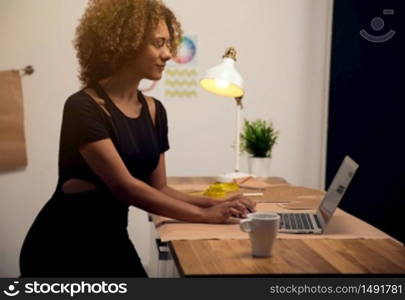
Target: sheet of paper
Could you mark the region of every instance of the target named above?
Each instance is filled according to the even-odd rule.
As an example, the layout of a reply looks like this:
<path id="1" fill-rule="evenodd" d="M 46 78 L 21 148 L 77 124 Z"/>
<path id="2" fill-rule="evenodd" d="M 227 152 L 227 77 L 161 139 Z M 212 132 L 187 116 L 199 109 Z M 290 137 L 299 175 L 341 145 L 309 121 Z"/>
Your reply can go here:
<path id="1" fill-rule="evenodd" d="M 18 71 L 4 71 L 0 72 L 0 170 L 6 170 L 20 168 L 27 165 L 26 145 L 25 140 L 24 128 L 23 105 L 21 79 Z"/>
<path id="2" fill-rule="evenodd" d="M 155 216 L 152 218 L 156 227 L 157 233 L 162 241 L 181 240 L 216 239 L 248 239 L 249 235 L 239 229 L 239 219 L 233 219 L 227 224 L 205 224 L 181 222 L 171 219 L 164 218 L 159 216 Z M 357 239 L 361 238 L 368 239 L 382 239 L 391 237 L 378 229 L 367 223 L 339 209 L 335 213 L 324 234 L 295 234 L 279 233 L 277 238 L 294 239 L 302 239 L 306 238 L 311 239 Z M 272 203 L 260 203 L 256 206 L 258 211 L 283 212 L 287 212 L 291 210 L 281 208 L 278 204 Z"/>

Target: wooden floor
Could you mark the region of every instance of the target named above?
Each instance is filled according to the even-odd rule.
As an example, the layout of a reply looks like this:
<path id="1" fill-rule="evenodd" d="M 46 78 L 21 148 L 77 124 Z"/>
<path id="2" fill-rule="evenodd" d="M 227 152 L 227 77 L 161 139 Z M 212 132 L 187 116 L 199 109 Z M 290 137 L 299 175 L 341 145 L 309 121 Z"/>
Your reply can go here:
<path id="1" fill-rule="evenodd" d="M 377 240 L 355 239 L 336 240 L 332 239 L 283 239 L 278 239 L 273 250 L 273 256 L 269 258 L 252 258 L 250 251 L 250 240 L 215 240 L 175 241 L 169 242 L 181 276 L 239 276 L 281 274 L 405 274 L 405 248 L 392 240 L 386 239 Z"/>

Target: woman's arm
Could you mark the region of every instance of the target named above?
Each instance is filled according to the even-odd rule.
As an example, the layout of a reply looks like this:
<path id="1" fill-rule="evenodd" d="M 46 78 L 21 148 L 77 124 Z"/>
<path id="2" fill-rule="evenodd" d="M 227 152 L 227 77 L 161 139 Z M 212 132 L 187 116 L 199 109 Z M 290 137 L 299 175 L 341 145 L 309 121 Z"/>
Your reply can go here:
<path id="1" fill-rule="evenodd" d="M 218 202 L 208 197 L 202 196 L 195 196 L 186 194 L 176 190 L 172 188 L 167 185 L 166 169 L 165 164 L 165 155 L 161 153 L 158 165 L 154 171 L 151 175 L 149 179 L 149 183 L 154 187 L 167 195 L 183 201 L 203 208 L 207 208 L 218 204 Z M 227 199 L 226 201 L 234 201 L 236 200 L 242 203 L 245 207 L 240 209 L 244 212 L 240 215 L 245 215 L 249 212 L 255 211 L 255 203 L 249 199 L 240 195 L 236 195 Z"/>
<path id="2" fill-rule="evenodd" d="M 208 197 L 204 196 L 191 195 L 181 192 L 170 187 L 166 185 L 161 189 L 159 190 L 169 196 L 174 197 L 185 202 L 204 208 L 210 207 L 218 203 L 214 200 Z"/>
<path id="3" fill-rule="evenodd" d="M 246 208 L 238 201 L 227 202 L 207 208 L 202 208 L 168 195 L 149 185 L 135 178 L 131 175 L 123 162 L 110 138 L 94 142 L 85 144 L 80 147 L 80 152 L 90 167 L 95 173 L 108 187 L 116 197 L 120 200 L 145 210 L 149 212 L 189 222 L 198 222 L 221 223 L 226 221 L 230 216 L 243 214 L 243 212 Z"/>
<path id="4" fill-rule="evenodd" d="M 165 162 L 165 154 L 160 154 L 159 162 L 157 166 L 150 176 L 149 181 L 150 185 L 167 195 L 185 202 L 201 207 L 205 208 L 213 206 L 217 203 L 212 199 L 208 197 L 202 196 L 195 196 L 186 194 L 172 188 L 167 185 L 166 169 Z"/>

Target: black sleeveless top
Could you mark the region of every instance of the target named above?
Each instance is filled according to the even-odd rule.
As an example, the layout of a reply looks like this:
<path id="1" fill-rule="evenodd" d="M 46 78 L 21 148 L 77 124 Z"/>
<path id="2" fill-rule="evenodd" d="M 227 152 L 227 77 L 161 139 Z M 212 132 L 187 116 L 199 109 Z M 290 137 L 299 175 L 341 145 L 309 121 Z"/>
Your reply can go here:
<path id="1" fill-rule="evenodd" d="M 99 84 L 92 87 L 105 102 L 105 108 L 109 111 L 110 117 L 83 89 L 68 98 L 64 106 L 59 153 L 59 187 L 68 180 L 74 178 L 82 179 L 101 187 L 106 186 L 89 167 L 79 152 L 80 145 L 108 138 L 112 140 L 126 167 L 135 178 L 146 181 L 157 165 L 159 160 L 159 154 L 169 150 L 167 117 L 165 109 L 160 101 L 154 99 L 156 108 L 155 127 L 150 115 L 147 103 L 142 93 L 138 91 L 138 98 L 142 106 L 140 114 L 137 118 L 127 117 L 113 102 Z"/>
<path id="2" fill-rule="evenodd" d="M 25 239 L 20 255 L 20 266 L 22 277 L 147 277 L 139 258 L 127 232 L 129 205 L 115 198 L 105 185 L 89 167 L 79 152 L 80 145 L 104 139 L 110 138 L 130 173 L 145 182 L 158 164 L 160 153 L 169 150 L 167 121 L 165 109 L 158 100 L 154 100 L 156 105 L 156 125 L 153 124 L 145 98 L 139 91 L 138 94 L 142 108 L 138 118 L 129 118 L 122 113 L 103 90 L 99 86 L 94 88 L 105 103 L 107 114 L 83 89 L 69 97 L 64 107 L 59 154 L 59 179 L 55 193 L 38 214 Z M 72 178 L 83 179 L 98 186 L 98 190 L 65 195 L 61 189 L 62 183 Z"/>

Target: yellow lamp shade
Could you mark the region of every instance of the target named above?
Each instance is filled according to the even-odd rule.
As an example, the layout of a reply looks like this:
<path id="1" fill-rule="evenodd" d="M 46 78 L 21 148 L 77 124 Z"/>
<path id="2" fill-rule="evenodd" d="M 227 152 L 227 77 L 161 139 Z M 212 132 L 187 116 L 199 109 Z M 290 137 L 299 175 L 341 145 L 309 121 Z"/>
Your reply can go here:
<path id="1" fill-rule="evenodd" d="M 223 81 L 221 81 L 211 78 L 207 78 L 200 81 L 200 85 L 205 89 L 217 95 L 222 96 L 235 98 L 243 96 L 244 93 L 242 89 L 238 86 L 234 84 L 227 83 L 223 83 Z"/>
<path id="2" fill-rule="evenodd" d="M 237 71 L 234 66 L 235 60 L 229 57 L 224 57 L 222 62 L 218 65 L 212 68 L 207 71 L 204 77 L 200 82 L 200 84 L 203 88 L 212 93 L 222 96 L 235 98 L 242 97 L 244 93 L 243 86 L 243 79 Z"/>

